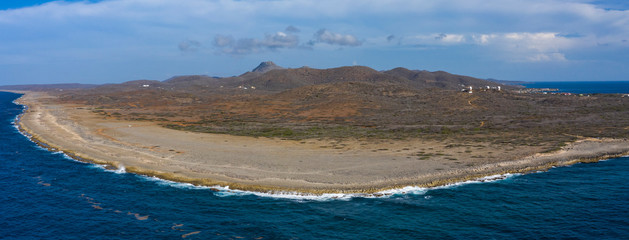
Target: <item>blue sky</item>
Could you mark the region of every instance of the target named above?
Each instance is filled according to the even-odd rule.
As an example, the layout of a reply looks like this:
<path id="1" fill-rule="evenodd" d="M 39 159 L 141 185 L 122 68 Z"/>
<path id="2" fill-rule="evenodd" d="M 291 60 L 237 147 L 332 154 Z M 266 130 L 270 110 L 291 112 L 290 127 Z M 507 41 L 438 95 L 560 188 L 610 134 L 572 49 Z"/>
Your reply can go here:
<path id="1" fill-rule="evenodd" d="M 139 0 L 55 1 L 17 0 L 0 2 L 0 85 L 69 82 L 92 83 L 114 83 L 139 79 L 163 80 L 176 75 L 204 74 L 214 76 L 238 75 L 254 68 L 259 62 L 270 60 L 281 66 L 293 68 L 304 66 L 324 68 L 354 65 L 365 65 L 381 71 L 397 67 L 434 71 L 440 70 L 482 78 L 528 81 L 580 81 L 629 80 L 629 1 L 562 0 L 328 0 L 311 1 L 299 0 L 238 0 Z"/>

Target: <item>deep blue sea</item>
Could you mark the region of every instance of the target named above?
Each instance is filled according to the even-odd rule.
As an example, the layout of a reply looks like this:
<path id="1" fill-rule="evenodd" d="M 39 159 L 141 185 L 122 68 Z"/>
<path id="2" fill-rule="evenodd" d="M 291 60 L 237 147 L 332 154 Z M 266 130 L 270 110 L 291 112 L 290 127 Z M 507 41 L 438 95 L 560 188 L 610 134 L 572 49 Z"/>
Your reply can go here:
<path id="1" fill-rule="evenodd" d="M 533 82 L 521 84 L 529 88 L 552 88 L 559 89 L 559 92 L 563 92 L 581 94 L 604 93 L 612 93 L 629 94 L 629 81 L 585 81 L 581 82 Z"/>
<path id="2" fill-rule="evenodd" d="M 0 239 L 343 239 L 622 239 L 629 237 L 629 158 L 621 158 L 588 164 L 578 164 L 525 175 L 514 175 L 502 180 L 481 183 L 475 182 L 432 189 L 416 189 L 410 193 L 381 198 L 347 197 L 340 199 L 321 198 L 317 199 L 283 198 L 228 191 L 215 192 L 207 188 L 175 183 L 117 171 L 106 170 L 99 166 L 75 161 L 62 154 L 46 151 L 19 133 L 13 124 L 22 107 L 11 103 L 19 94 L 0 92 Z"/>

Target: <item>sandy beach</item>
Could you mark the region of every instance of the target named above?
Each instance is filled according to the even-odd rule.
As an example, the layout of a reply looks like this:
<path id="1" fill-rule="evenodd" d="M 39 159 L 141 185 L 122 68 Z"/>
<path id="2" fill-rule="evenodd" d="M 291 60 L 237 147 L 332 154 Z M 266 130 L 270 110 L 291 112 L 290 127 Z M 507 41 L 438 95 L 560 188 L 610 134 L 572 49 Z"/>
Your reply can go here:
<path id="1" fill-rule="evenodd" d="M 19 122 L 21 130 L 33 136 L 33 140 L 55 150 L 60 150 L 79 160 L 103 164 L 116 168 L 124 167 L 127 171 L 177 181 L 209 186 L 221 185 L 236 189 L 256 191 L 292 191 L 308 193 L 359 192 L 371 193 L 387 189 L 409 186 L 435 186 L 497 174 L 527 172 L 547 169 L 551 167 L 592 161 L 629 154 L 629 141 L 625 139 L 584 139 L 569 144 L 559 151 L 542 154 L 540 147 L 530 146 L 512 147 L 487 143 L 462 143 L 421 139 L 407 140 L 344 140 L 312 139 L 299 141 L 187 132 L 164 128 L 153 122 L 143 121 L 122 121 L 96 114 L 87 106 L 54 104 L 53 97 L 41 92 L 28 92 L 16 102 L 29 106 Z"/>

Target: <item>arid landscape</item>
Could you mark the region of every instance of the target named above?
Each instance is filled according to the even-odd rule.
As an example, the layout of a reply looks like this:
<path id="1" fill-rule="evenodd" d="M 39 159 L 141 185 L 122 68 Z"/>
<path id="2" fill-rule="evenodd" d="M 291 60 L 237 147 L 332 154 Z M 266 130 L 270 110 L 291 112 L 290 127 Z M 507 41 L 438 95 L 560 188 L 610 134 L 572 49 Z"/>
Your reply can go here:
<path id="1" fill-rule="evenodd" d="M 283 69 L 271 63 L 264 63 L 257 68 L 240 76 L 227 78 L 215 78 L 203 76 L 189 76 L 175 77 L 165 81 L 136 81 L 56 94 L 62 103 L 83 104 L 91 107 L 92 111 L 107 118 L 156 122 L 165 127 L 190 131 L 291 139 L 327 138 L 342 139 L 397 139 L 416 138 L 445 140 L 449 139 L 500 144 L 543 146 L 551 150 L 565 142 L 574 141 L 581 137 L 596 137 L 623 138 L 629 135 L 629 99 L 614 94 L 576 95 L 543 94 L 480 79 L 441 72 L 416 71 L 400 68 L 381 72 L 365 67 L 344 67 L 332 69 Z M 471 86 L 473 93 L 461 92 Z"/>
<path id="2" fill-rule="evenodd" d="M 47 147 L 63 150 L 77 158 L 117 167 L 125 166 L 128 171 L 202 185 L 228 185 L 236 188 L 259 191 L 338 192 L 375 192 L 385 189 L 410 185 L 432 186 L 506 172 L 525 172 L 582 161 L 592 161 L 629 152 L 629 98 L 616 94 L 577 95 L 552 93 L 442 72 L 431 72 L 397 68 L 386 72 L 360 66 L 325 69 L 300 68 L 284 69 L 270 62 L 264 62 L 252 71 L 235 77 L 180 76 L 163 81 L 143 80 L 97 86 L 63 85 L 30 87 L 19 86 L 17 90 L 33 90 L 19 101 L 30 107 L 20 125 Z"/>

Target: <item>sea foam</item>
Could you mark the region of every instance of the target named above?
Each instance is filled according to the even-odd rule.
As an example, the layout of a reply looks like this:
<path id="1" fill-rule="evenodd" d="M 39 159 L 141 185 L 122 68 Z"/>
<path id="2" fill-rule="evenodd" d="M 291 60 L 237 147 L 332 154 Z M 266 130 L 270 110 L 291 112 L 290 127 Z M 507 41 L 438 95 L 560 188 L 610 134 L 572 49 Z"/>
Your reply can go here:
<path id="1" fill-rule="evenodd" d="M 142 179 L 152 182 L 154 182 L 159 185 L 177 188 L 186 189 L 199 189 L 208 190 L 212 187 L 203 186 L 199 186 L 189 183 L 184 183 L 167 180 L 163 179 L 153 176 L 149 176 L 139 175 Z"/>
<path id="2" fill-rule="evenodd" d="M 113 172 L 118 174 L 122 174 L 126 173 L 126 169 L 124 165 L 120 164 L 119 164 L 118 168 L 114 170 L 110 170 L 108 171 L 113 171 Z"/>
<path id="3" fill-rule="evenodd" d="M 313 194 L 287 191 L 283 192 L 260 192 L 232 189 L 228 186 L 200 186 L 188 183 L 181 183 L 163 179 L 153 176 L 141 176 L 143 179 L 157 183 L 159 185 L 185 189 L 205 190 L 213 192 L 215 196 L 222 197 L 231 197 L 254 196 L 276 199 L 283 199 L 301 201 L 324 201 L 343 200 L 347 201 L 356 198 L 385 198 L 398 197 L 406 195 L 423 195 L 431 190 L 451 188 L 469 184 L 486 183 L 504 180 L 521 174 L 509 174 L 504 174 L 487 176 L 472 180 L 454 183 L 442 186 L 428 188 L 424 187 L 412 186 L 381 191 L 372 194 L 362 193 L 335 193 Z M 430 198 L 430 195 L 425 198 Z"/>
<path id="4" fill-rule="evenodd" d="M 492 175 L 470 180 L 448 184 L 441 186 L 427 188 L 425 187 L 412 186 L 408 186 L 401 188 L 386 190 L 375 193 L 374 195 L 381 197 L 387 197 L 411 194 L 416 195 L 422 195 L 427 193 L 428 191 L 438 189 L 444 189 L 456 187 L 464 185 L 472 184 L 493 182 L 507 179 L 522 174 L 515 174 L 507 173 L 505 174 Z"/>
<path id="5" fill-rule="evenodd" d="M 405 195 L 425 195 L 429 190 L 449 188 L 470 184 L 493 182 L 507 179 L 520 174 L 511 174 L 507 174 L 493 175 L 467 181 L 454 183 L 442 186 L 429 188 L 414 186 L 406 186 L 406 187 L 380 191 L 372 194 L 358 193 L 351 193 L 347 194 L 339 193 L 331 193 L 318 195 L 305 193 L 291 192 L 274 192 L 270 193 L 235 190 L 230 190 L 228 186 L 224 188 L 217 186 L 212 188 L 221 190 L 215 194 L 223 197 L 236 196 L 253 195 L 261 197 L 266 197 L 280 199 L 302 200 L 317 201 L 344 200 L 350 200 L 353 198 L 387 198 Z"/>

